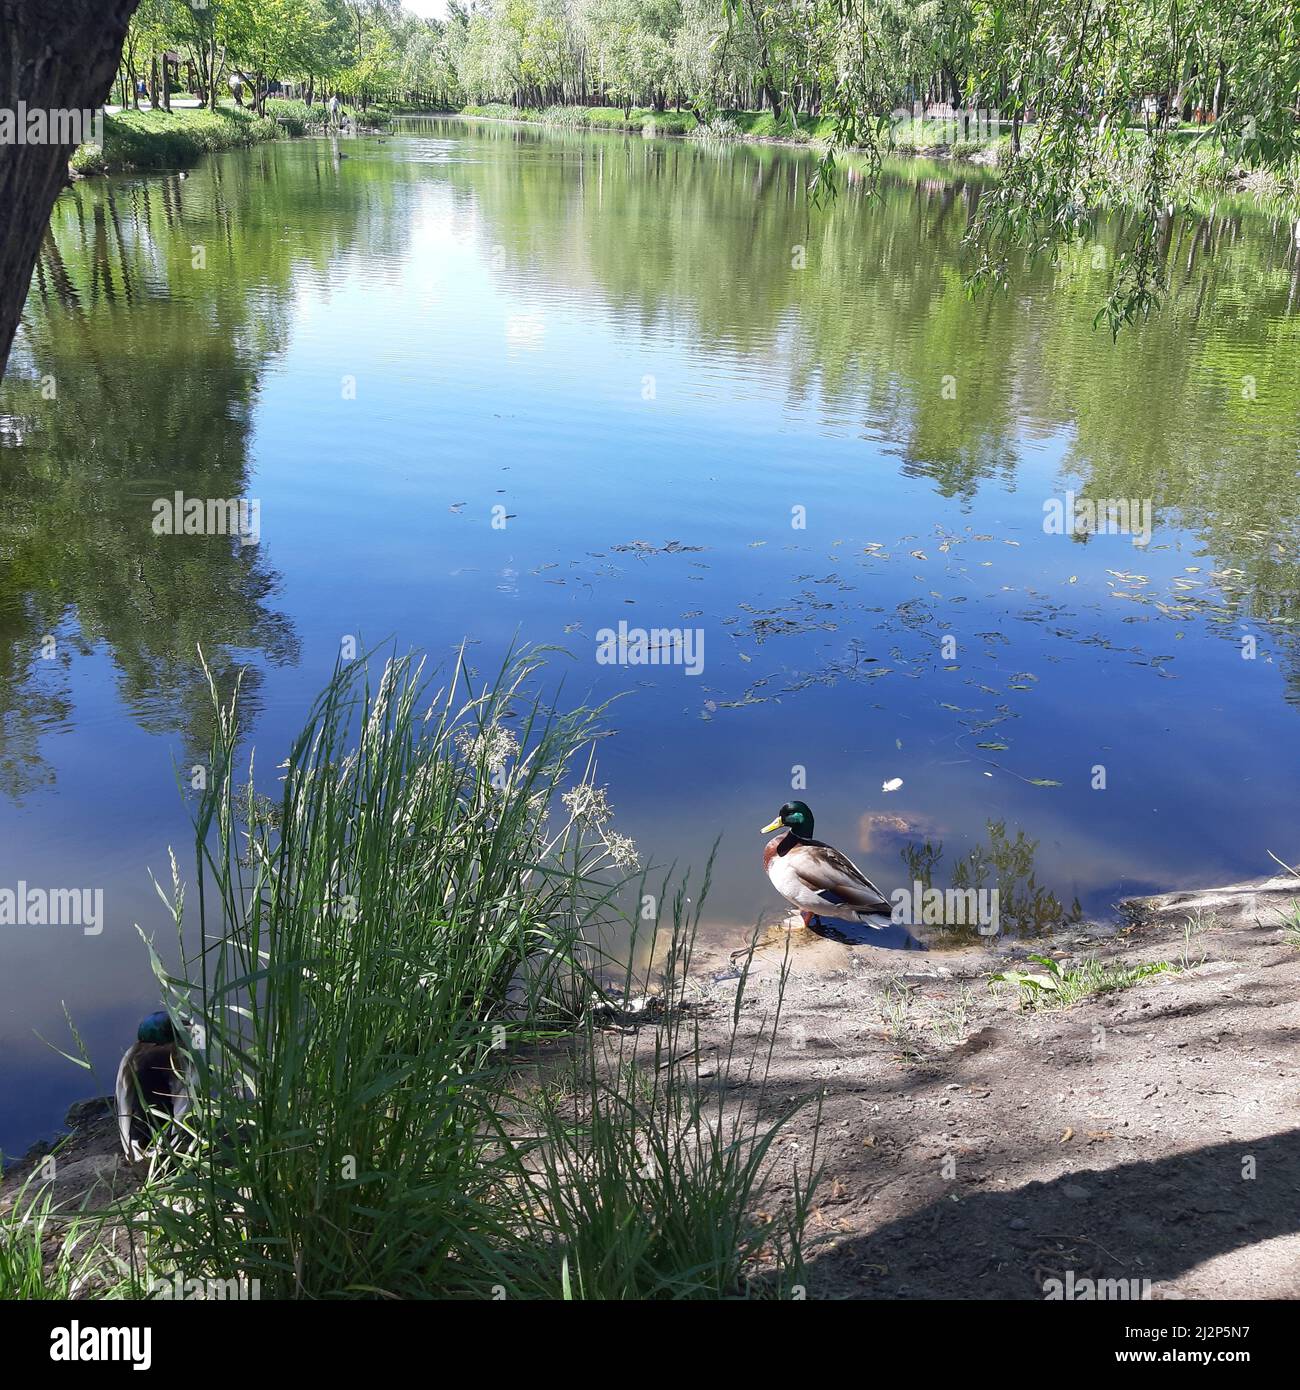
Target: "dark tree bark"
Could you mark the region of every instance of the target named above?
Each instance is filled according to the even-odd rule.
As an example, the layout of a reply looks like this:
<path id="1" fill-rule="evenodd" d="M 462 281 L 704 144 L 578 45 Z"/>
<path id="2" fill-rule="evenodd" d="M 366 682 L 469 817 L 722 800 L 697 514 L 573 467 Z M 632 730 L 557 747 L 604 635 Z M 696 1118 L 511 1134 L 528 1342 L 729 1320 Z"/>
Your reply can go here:
<path id="1" fill-rule="evenodd" d="M 21 101 L 30 110 L 77 110 L 98 108 L 109 92 L 118 65 L 129 21 L 140 0 L 0 0 L 0 107 L 14 112 L 16 121 Z M 67 180 L 72 145 L 0 143 L 0 375 L 5 367 L 55 199 Z"/>

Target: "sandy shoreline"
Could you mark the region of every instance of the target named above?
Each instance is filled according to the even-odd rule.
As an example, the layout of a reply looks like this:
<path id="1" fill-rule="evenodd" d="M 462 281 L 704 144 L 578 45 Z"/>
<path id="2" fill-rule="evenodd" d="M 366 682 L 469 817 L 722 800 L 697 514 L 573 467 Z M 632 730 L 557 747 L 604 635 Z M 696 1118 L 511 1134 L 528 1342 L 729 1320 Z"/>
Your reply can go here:
<path id="1" fill-rule="evenodd" d="M 1081 928 L 1052 942 L 1053 957 L 1176 963 L 1180 969 L 1064 1008 L 1019 1011 L 1014 990 L 987 988 L 987 975 L 1024 962 L 1042 944 L 1001 942 L 984 951 L 912 954 L 850 946 L 795 930 L 769 1085 L 779 1098 L 811 1100 L 823 1091 L 818 1157 L 826 1166 L 811 1230 L 811 1296 L 872 1298 L 1044 1298 L 1052 1278 L 1137 1280 L 1134 1290 L 1152 1298 L 1300 1297 L 1300 950 L 1284 938 L 1281 915 L 1297 897 L 1294 877 L 1134 900 L 1125 906 L 1131 925 L 1105 938 Z M 784 951 L 778 947 L 757 951 L 741 1017 L 742 1040 L 767 1036 Z M 779 1152 L 810 1151 L 813 1110 L 809 1105 L 778 1140 Z M 735 986 L 718 981 L 705 989 L 727 1017 Z"/>

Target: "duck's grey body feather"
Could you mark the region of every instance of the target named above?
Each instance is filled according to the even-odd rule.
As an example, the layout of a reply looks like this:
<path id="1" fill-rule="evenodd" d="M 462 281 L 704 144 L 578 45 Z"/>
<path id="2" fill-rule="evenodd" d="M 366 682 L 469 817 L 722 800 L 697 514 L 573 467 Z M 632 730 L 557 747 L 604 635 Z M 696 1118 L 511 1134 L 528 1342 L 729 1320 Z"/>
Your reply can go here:
<path id="1" fill-rule="evenodd" d="M 764 855 L 769 879 L 786 900 L 802 912 L 831 915 L 837 913 L 859 918 L 890 917 L 890 904 L 877 887 L 844 855 L 832 846 L 819 841 L 803 839 L 787 833 L 769 842 Z"/>

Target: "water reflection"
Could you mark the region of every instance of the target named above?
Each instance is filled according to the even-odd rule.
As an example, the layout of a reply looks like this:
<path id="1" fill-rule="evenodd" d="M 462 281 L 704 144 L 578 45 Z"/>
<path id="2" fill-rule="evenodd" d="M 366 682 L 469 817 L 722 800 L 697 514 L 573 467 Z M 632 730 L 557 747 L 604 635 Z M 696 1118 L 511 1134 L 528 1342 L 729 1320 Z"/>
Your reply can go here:
<path id="1" fill-rule="evenodd" d="M 6 564 L 0 575 L 0 626 L 7 666 L 0 688 L 0 777 L 11 795 L 52 776 L 40 753 L 41 730 L 59 727 L 69 716 L 68 658 L 102 644 L 112 655 L 119 696 L 145 730 L 180 734 L 196 756 L 208 747 L 210 704 L 195 652 L 201 646 L 222 688 L 229 688 L 236 666 L 252 662 L 244 687 L 245 709 L 256 712 L 262 664 L 293 662 L 299 651 L 291 620 L 273 604 L 278 577 L 262 550 L 220 535 L 156 536 L 152 503 L 158 497 L 239 498 L 249 495 L 251 438 L 260 378 L 285 347 L 297 281 L 314 268 L 319 288 L 327 265 L 359 234 L 360 220 L 321 203 L 320 178 L 277 187 L 274 162 L 215 162 L 203 186 L 173 178 L 77 186 L 60 200 L 37 266 L 24 337 L 5 386 L 3 428 L 5 483 L 0 509 Z M 58 640 L 52 660 L 43 645 L 51 634 Z M 374 223 L 386 225 L 380 198 Z"/>
<path id="2" fill-rule="evenodd" d="M 998 886 L 1016 930 L 1041 931 L 1135 891 L 1248 877 L 1292 855 L 1297 693 L 1297 251 L 1290 227 L 1227 204 L 1162 229 L 1171 293 L 1161 314 L 1113 344 L 1090 323 L 1107 287 L 1117 227 L 1103 219 L 1067 263 L 1020 267 L 1008 296 L 965 296 L 960 242 L 986 180 L 919 165 L 895 172 L 874 201 L 852 180 L 829 213 L 808 207 L 803 153 L 441 121 L 386 142 L 295 141 L 208 160 L 188 177 L 86 182 L 60 198 L 0 406 L 0 790 L 24 803 L 0 802 L 0 881 L 81 882 L 89 858 L 111 922 L 99 942 L 70 948 L 34 935 L 0 940 L 0 1095 L 32 1071 L 32 1029 L 57 1034 L 62 998 L 110 1067 L 152 988 L 133 925 L 159 926 L 147 871 L 184 837 L 170 762 L 202 757 L 210 715 L 195 652 L 201 644 L 224 686 L 246 664 L 244 707 L 262 792 L 348 633 L 445 654 L 468 635 L 485 670 L 514 639 L 566 646 L 565 699 L 617 696 L 597 773 L 647 861 L 701 865 L 721 832 L 707 923 L 737 933 L 777 910 L 754 834 L 800 768 L 820 825 L 881 885 Z M 262 499 L 262 544 L 152 534 L 152 500 L 185 496 Z M 1043 503 L 1067 492 L 1153 502 L 1152 542 L 1045 535 Z M 704 671 L 601 665 L 596 634 L 622 620 L 646 628 L 686 625 L 703 633 Z"/>

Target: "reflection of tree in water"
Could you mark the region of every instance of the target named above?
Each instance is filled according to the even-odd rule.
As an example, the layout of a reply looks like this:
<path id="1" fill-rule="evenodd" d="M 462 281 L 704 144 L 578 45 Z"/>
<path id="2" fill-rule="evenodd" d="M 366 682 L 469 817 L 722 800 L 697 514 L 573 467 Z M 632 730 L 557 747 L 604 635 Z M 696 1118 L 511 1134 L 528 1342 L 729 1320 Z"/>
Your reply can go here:
<path id="1" fill-rule="evenodd" d="M 907 872 L 907 887 L 919 882 L 925 891 L 933 887 L 949 887 L 959 890 L 997 889 L 998 895 L 999 929 L 1002 935 L 1038 936 L 1082 919 L 1082 908 L 1076 896 L 1068 908 L 1057 895 L 1038 883 L 1033 863 L 1038 841 L 1027 839 L 1022 829 L 1012 837 L 1007 832 L 1005 820 L 987 821 L 988 845 L 977 844 L 968 855 L 954 863 L 949 883 L 934 884 L 934 877 L 943 857 L 943 843 L 931 840 L 911 841 L 899 850 Z M 951 928 L 953 936 L 979 939 L 975 928 Z"/>
<path id="2" fill-rule="evenodd" d="M 1158 520 L 1194 531 L 1225 580 L 1204 615 L 1234 639 L 1242 617 L 1270 624 L 1300 701 L 1300 490 L 1294 486 L 1300 454 L 1300 254 L 1289 220 L 1255 214 L 1242 201 L 1226 200 L 1200 218 L 1167 219 L 1161 231 L 1169 291 L 1161 310 L 1114 342 L 1091 322 L 1109 288 L 1127 212 L 1097 219 L 1075 255 L 1059 265 L 1021 265 L 1007 294 L 966 295 L 962 243 L 986 176 L 934 177 L 923 161 L 888 176 L 873 200 L 851 179 L 827 212 L 808 207 L 807 156 L 773 149 L 571 136 L 504 127 L 482 138 L 501 144 L 502 156 L 447 167 L 447 178 L 477 199 L 512 275 L 597 287 L 627 333 L 670 332 L 712 355 L 785 380 L 791 407 L 816 406 L 897 454 L 903 473 L 932 480 L 936 493 L 968 501 L 989 484 L 1012 487 L 1030 449 L 1063 456 L 1059 485 L 1100 498 L 1150 498 Z M 806 270 L 792 268 L 795 247 L 804 247 Z"/>
<path id="3" fill-rule="evenodd" d="M 178 733 L 196 755 L 208 745 L 211 711 L 196 651 L 201 644 L 222 687 L 230 688 L 237 664 L 258 655 L 278 664 L 296 659 L 298 642 L 287 619 L 270 606 L 277 578 L 256 548 L 226 536 L 155 536 L 152 501 L 176 492 L 205 499 L 246 497 L 249 430 L 259 371 L 282 345 L 294 263 L 283 244 L 284 203 L 274 218 L 249 211 L 266 195 L 254 170 L 231 164 L 185 206 L 197 183 L 170 179 L 76 187 L 58 203 L 33 282 L 25 329 L 1 398 L 0 567 L 0 785 L 14 796 L 47 777 L 38 753 L 41 732 L 72 717 L 65 673 L 69 654 L 103 648 L 111 655 L 122 700 L 146 730 Z M 244 707 L 256 709 L 257 668 L 246 674 Z M 59 635 L 59 659 L 40 659 L 41 638 Z M 315 249 L 318 261 L 338 250 L 331 227 Z M 195 269 L 193 246 L 206 242 L 206 269 Z"/>

